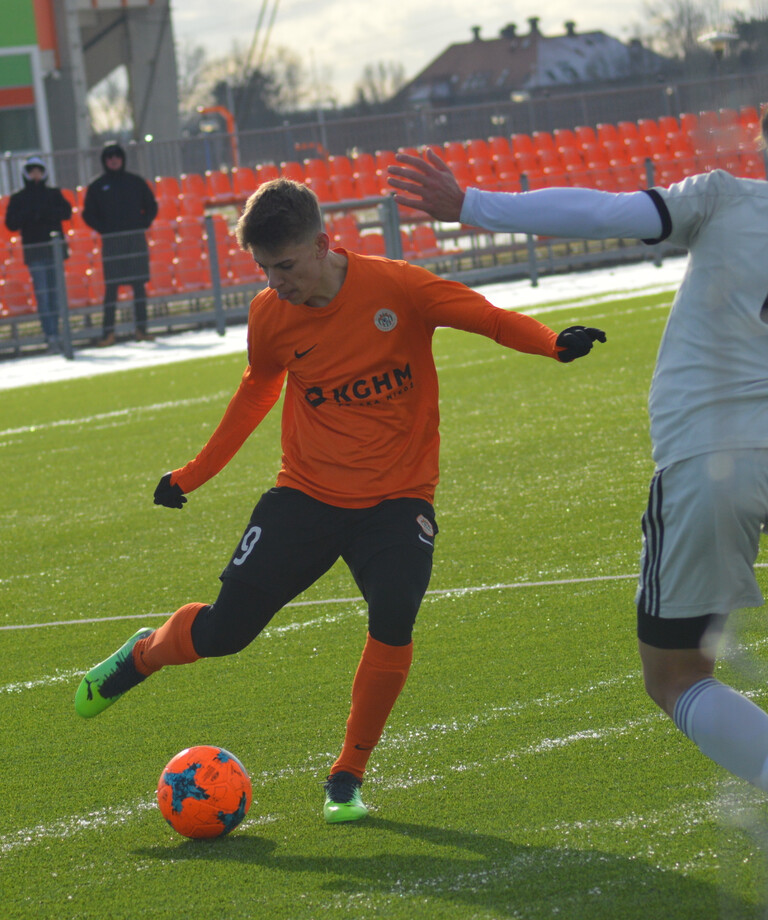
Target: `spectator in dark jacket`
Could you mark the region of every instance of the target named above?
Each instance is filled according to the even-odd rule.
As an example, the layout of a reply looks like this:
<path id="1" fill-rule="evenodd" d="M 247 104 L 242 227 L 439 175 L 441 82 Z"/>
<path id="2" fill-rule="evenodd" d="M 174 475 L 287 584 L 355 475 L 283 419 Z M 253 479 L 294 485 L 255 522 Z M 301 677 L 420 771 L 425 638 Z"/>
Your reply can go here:
<path id="1" fill-rule="evenodd" d="M 105 172 L 88 186 L 82 215 L 85 222 L 102 236 L 102 260 L 105 285 L 102 347 L 115 343 L 115 312 L 119 287 L 126 284 L 132 286 L 136 328 L 135 338 L 140 341 L 153 339 L 147 331 L 147 314 L 145 284 L 149 279 L 149 256 L 145 230 L 149 228 L 157 214 L 158 206 L 151 188 L 143 178 L 125 170 L 126 152 L 118 143 L 108 143 L 103 149 L 100 157 Z"/>
<path id="2" fill-rule="evenodd" d="M 5 217 L 6 227 L 11 231 L 21 233 L 24 260 L 30 271 L 39 315 L 44 334 L 51 350 L 59 350 L 59 307 L 57 296 L 54 247 L 51 239 L 56 236 L 63 238 L 62 221 L 70 219 L 71 206 L 60 190 L 46 185 L 47 171 L 44 161 L 40 157 L 32 156 L 26 160 L 22 170 L 24 188 L 12 195 L 9 201 Z"/>

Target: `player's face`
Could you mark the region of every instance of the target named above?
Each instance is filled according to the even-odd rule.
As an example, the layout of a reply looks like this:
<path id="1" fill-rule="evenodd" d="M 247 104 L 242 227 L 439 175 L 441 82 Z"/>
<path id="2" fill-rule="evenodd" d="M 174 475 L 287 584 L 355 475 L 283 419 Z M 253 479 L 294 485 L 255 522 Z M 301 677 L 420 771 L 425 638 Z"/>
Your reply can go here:
<path id="1" fill-rule="evenodd" d="M 324 263 L 329 247 L 329 241 L 326 234 L 322 233 L 308 241 L 288 245 L 274 252 L 257 247 L 251 247 L 253 258 L 266 274 L 269 287 L 274 290 L 280 299 L 296 304 L 320 305 L 312 301 L 323 293 L 324 285 Z"/>

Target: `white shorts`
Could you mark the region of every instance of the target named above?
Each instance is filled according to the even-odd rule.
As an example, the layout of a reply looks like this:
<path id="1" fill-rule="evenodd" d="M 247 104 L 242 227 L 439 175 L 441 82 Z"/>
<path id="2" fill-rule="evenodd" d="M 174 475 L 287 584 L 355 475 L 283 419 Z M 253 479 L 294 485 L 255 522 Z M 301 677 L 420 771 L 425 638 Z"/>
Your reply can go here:
<path id="1" fill-rule="evenodd" d="M 754 575 L 754 563 L 758 553 L 761 530 L 768 520 L 768 449 L 761 448 L 708 453 L 681 461 L 656 472 L 651 482 L 648 506 L 642 518 L 643 538 L 639 583 L 636 598 L 639 613 L 654 617 L 673 619 L 703 616 L 709 614 L 728 614 L 737 608 L 761 606 L 764 600 Z"/>

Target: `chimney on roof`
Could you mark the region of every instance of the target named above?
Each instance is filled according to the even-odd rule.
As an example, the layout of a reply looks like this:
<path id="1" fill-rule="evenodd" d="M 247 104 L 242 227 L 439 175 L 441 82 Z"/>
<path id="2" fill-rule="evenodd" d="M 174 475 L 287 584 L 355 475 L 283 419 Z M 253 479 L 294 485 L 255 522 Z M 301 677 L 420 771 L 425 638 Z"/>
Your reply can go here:
<path id="1" fill-rule="evenodd" d="M 472 26 L 471 29 L 474 41 L 480 41 L 480 36 L 481 26 Z"/>
<path id="2" fill-rule="evenodd" d="M 564 25 L 566 32 L 567 37 L 575 37 L 576 33 L 576 23 L 573 21 L 565 21 Z"/>
<path id="3" fill-rule="evenodd" d="M 501 29 L 500 34 L 501 37 L 508 40 L 514 39 L 516 36 L 516 26 L 513 22 Z"/>
<path id="4" fill-rule="evenodd" d="M 530 17 L 528 20 L 531 35 L 540 35 L 539 28 L 540 17 Z"/>

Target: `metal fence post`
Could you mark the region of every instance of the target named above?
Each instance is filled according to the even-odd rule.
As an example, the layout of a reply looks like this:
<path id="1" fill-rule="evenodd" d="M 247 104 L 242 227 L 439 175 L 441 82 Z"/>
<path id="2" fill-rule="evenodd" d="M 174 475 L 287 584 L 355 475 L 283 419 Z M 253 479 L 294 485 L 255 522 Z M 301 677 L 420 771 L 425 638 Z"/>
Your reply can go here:
<path id="1" fill-rule="evenodd" d="M 531 286 L 538 287 L 538 274 L 536 250 L 533 234 L 527 233 L 526 238 L 529 266 L 529 271 Z M 520 179 L 521 190 L 525 192 L 529 190 L 529 184 L 527 174 L 521 174 Z"/>
<path id="2" fill-rule="evenodd" d="M 226 328 L 226 322 L 224 313 L 219 263 L 214 224 L 212 215 L 208 214 L 204 218 L 208 244 L 209 263 L 213 294 L 217 333 L 221 336 L 225 336 Z"/>
<path id="3" fill-rule="evenodd" d="M 62 353 L 69 360 L 74 360 L 70 323 L 69 310 L 64 267 L 64 241 L 60 235 L 52 235 L 52 243 L 54 259 L 56 301 L 59 314 L 61 335 Z"/>
<path id="4" fill-rule="evenodd" d="M 385 242 L 387 257 L 391 259 L 403 259 L 402 239 L 400 233 L 400 222 L 397 204 L 391 194 L 383 198 L 379 208 L 379 213 L 382 224 L 382 230 Z"/>

